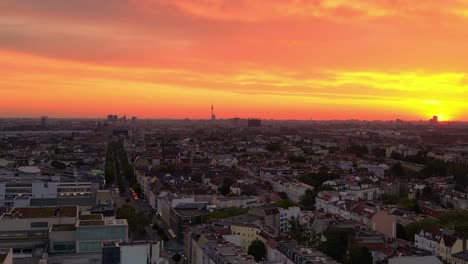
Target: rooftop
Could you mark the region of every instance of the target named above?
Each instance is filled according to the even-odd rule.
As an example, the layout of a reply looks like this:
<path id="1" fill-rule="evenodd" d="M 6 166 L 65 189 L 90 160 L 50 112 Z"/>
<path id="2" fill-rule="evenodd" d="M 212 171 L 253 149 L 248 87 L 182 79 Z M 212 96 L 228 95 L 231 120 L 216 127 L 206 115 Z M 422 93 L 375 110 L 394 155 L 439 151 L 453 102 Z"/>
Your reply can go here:
<path id="1" fill-rule="evenodd" d="M 77 217 L 78 213 L 78 209 L 77 206 L 63 206 L 61 207 L 36 207 L 20 208 L 16 208 L 12 209 L 11 213 L 11 217 L 19 219 L 38 218 L 42 218 L 65 217 Z"/>
<path id="2" fill-rule="evenodd" d="M 128 225 L 127 221 L 124 219 L 115 219 L 111 220 L 81 220 L 78 222 L 78 226 L 124 226 Z"/>
<path id="3" fill-rule="evenodd" d="M 4 263 L 4 262 L 6 259 L 8 255 L 9 254 L 0 253 L 0 263 Z"/>
<path id="4" fill-rule="evenodd" d="M 103 218 L 104 217 L 100 214 L 91 214 L 87 215 L 80 215 L 79 219 L 82 220 L 102 220 Z"/>
<path id="5" fill-rule="evenodd" d="M 467 250 L 460 252 L 452 255 L 454 256 L 452 257 L 460 259 L 464 261 L 468 261 L 468 250 Z"/>
<path id="6" fill-rule="evenodd" d="M 391 264 L 442 264 L 442 262 L 435 256 L 410 256 L 408 257 L 396 257 L 391 259 L 390 258 L 388 263 Z"/>
<path id="7" fill-rule="evenodd" d="M 61 225 L 53 225 L 52 227 L 52 231 L 60 232 L 61 231 L 75 231 L 76 229 L 75 225 L 71 224 L 65 224 Z"/>
<path id="8" fill-rule="evenodd" d="M 202 216 L 208 214 L 208 211 L 204 210 L 192 209 L 174 209 L 174 210 L 179 216 L 184 217 L 191 217 Z"/>
<path id="9" fill-rule="evenodd" d="M 90 220 L 92 221 L 86 220 L 88 221 L 79 221 L 79 226 L 101 226 L 105 225 L 105 221 L 103 220 Z"/>
<path id="10" fill-rule="evenodd" d="M 226 222 L 243 224 L 246 223 L 250 223 L 261 220 L 261 217 L 255 215 L 249 214 L 243 214 L 241 215 L 235 216 L 226 218 L 221 221 Z"/>

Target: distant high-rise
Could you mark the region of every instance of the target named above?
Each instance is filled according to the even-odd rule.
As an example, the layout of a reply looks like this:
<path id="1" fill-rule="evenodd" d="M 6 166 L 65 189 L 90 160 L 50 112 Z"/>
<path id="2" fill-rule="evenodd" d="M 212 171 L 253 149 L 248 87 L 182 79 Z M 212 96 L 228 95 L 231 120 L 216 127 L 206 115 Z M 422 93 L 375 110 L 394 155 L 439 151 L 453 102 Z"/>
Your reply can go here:
<path id="1" fill-rule="evenodd" d="M 48 118 L 47 116 L 42 116 L 40 120 L 41 122 L 41 126 L 46 127 L 47 126 L 47 122 Z"/>
<path id="2" fill-rule="evenodd" d="M 211 120 L 214 120 L 212 121 L 216 120 L 216 115 L 214 113 L 214 107 L 215 106 L 211 105 Z"/>
<path id="3" fill-rule="evenodd" d="M 439 120 L 438 121 L 438 116 L 433 116 L 433 118 L 429 120 L 429 123 L 432 125 L 437 125 Z"/>
<path id="4" fill-rule="evenodd" d="M 111 114 L 107 116 L 107 121 L 110 122 L 117 122 L 118 120 L 118 115 L 115 115 Z"/>
<path id="5" fill-rule="evenodd" d="M 248 127 L 261 127 L 261 123 L 262 123 L 261 119 L 257 119 L 252 118 L 248 119 Z"/>
<path id="6" fill-rule="evenodd" d="M 238 126 L 239 124 L 241 119 L 236 117 L 231 119 L 231 124 L 234 126 Z"/>

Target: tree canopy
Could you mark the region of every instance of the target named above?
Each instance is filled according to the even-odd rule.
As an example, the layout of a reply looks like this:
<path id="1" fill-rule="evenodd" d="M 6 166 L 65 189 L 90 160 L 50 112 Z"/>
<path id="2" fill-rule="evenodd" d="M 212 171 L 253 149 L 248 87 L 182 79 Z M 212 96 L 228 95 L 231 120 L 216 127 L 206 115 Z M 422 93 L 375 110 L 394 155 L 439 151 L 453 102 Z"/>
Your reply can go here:
<path id="1" fill-rule="evenodd" d="M 218 190 L 221 194 L 225 196 L 229 194 L 231 192 L 230 188 L 233 183 L 234 185 L 234 180 L 232 178 L 228 177 L 224 177 L 223 180 L 222 185 Z"/>
<path id="2" fill-rule="evenodd" d="M 400 237 L 410 241 L 414 241 L 414 235 L 422 229 L 432 227 L 454 229 L 458 235 L 463 237 L 468 238 L 468 211 L 450 211 L 443 213 L 437 217 L 433 218 L 429 218 L 422 220 L 414 222 L 404 227 L 400 227 L 404 230 L 400 230 L 400 234 L 406 237 Z"/>
<path id="3" fill-rule="evenodd" d="M 264 260 L 265 257 L 267 252 L 265 245 L 263 242 L 257 239 L 257 240 L 252 241 L 252 242 L 248 248 L 248 254 L 254 257 L 255 261 L 259 262 L 260 261 Z"/>
<path id="4" fill-rule="evenodd" d="M 200 173 L 194 173 L 191 177 L 191 181 L 195 182 L 202 183 L 203 179 L 203 175 Z"/>
<path id="5" fill-rule="evenodd" d="M 309 241 L 308 240 L 310 237 L 307 231 L 308 231 L 306 227 L 300 223 L 298 218 L 294 218 L 289 221 L 290 227 L 289 233 L 288 233 L 291 237 L 293 239 L 299 243 L 300 244 L 304 244 Z"/>
<path id="6" fill-rule="evenodd" d="M 119 219 L 126 219 L 128 223 L 130 231 L 137 235 L 139 235 L 145 232 L 145 228 L 149 223 L 149 218 L 142 212 L 137 212 L 133 206 L 129 205 L 123 205 L 123 206 L 117 209 L 116 212 L 116 218 Z"/>
<path id="7" fill-rule="evenodd" d="M 349 236 L 352 234 L 353 230 L 351 229 L 337 228 L 333 228 L 325 234 L 326 238 L 326 242 L 322 243 L 322 250 L 329 256 L 337 261 L 342 263 L 346 263 L 347 249 L 348 251 Z"/>
<path id="8" fill-rule="evenodd" d="M 59 170 L 63 170 L 66 169 L 67 165 L 66 167 L 66 164 L 60 161 L 55 160 L 53 161 L 52 161 L 51 165 L 55 168 Z"/>
<path id="9" fill-rule="evenodd" d="M 230 207 L 232 208 L 227 208 L 222 210 L 216 211 L 210 213 L 206 216 L 206 220 L 213 220 L 226 218 L 230 217 L 244 214 L 248 213 L 249 209 L 250 208 L 244 208 Z"/>
<path id="10" fill-rule="evenodd" d="M 373 259 L 372 254 L 368 248 L 353 244 L 350 248 L 349 251 L 349 264 L 371 264 L 373 263 Z"/>

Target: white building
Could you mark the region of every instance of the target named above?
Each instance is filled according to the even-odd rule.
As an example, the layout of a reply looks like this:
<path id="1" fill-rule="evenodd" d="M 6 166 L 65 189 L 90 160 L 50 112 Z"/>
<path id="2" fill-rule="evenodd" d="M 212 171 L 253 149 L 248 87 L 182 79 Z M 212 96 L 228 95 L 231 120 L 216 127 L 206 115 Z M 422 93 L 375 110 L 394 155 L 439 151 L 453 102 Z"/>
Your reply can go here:
<path id="1" fill-rule="evenodd" d="M 230 168 L 233 167 L 237 166 L 238 162 L 237 158 L 229 154 L 224 154 L 226 155 L 220 155 L 216 156 L 211 160 L 210 165 L 211 166 L 221 166 Z"/>
<path id="2" fill-rule="evenodd" d="M 18 182 L 2 182 L 0 185 L 0 205 L 6 206 L 7 205 L 12 205 L 16 197 L 46 198 L 61 198 L 84 197 L 88 197 L 93 196 L 94 192 L 98 189 L 98 185 L 94 185 L 90 182 Z"/>
<path id="3" fill-rule="evenodd" d="M 228 197 L 218 196 L 213 199 L 213 204 L 218 208 L 224 208 L 237 207 L 246 208 L 259 205 L 258 197 L 254 196 L 244 196 Z"/>
<path id="4" fill-rule="evenodd" d="M 346 199 L 351 200 L 357 201 L 360 200 L 365 200 L 370 201 L 375 200 L 380 197 L 380 196 L 382 192 L 380 188 L 371 186 L 369 185 L 364 184 L 360 186 L 350 186 L 350 188 L 340 193 L 341 196 L 346 197 Z"/>
<path id="5" fill-rule="evenodd" d="M 163 262 L 160 258 L 160 242 L 149 243 L 145 242 L 121 243 L 104 243 L 102 256 L 103 258 L 103 263 L 106 263 L 110 260 L 116 261 L 118 259 L 118 263 L 123 264 L 158 264 Z"/>
<path id="6" fill-rule="evenodd" d="M 261 168 L 259 172 L 259 179 L 263 181 L 268 181 L 274 178 L 280 178 L 278 179 L 287 178 L 296 178 L 304 174 L 304 171 L 299 169 L 281 168 Z"/>
<path id="7" fill-rule="evenodd" d="M 422 229 L 419 234 L 415 234 L 415 247 L 425 250 L 429 251 L 435 255 L 439 255 L 439 245 L 443 234 L 441 230 L 437 229 L 433 228 L 435 229 Z"/>
<path id="8" fill-rule="evenodd" d="M 288 197 L 291 201 L 298 202 L 299 202 L 301 198 L 305 193 L 308 190 L 314 191 L 314 187 L 298 181 L 285 181 L 276 179 L 272 179 L 267 182 L 270 182 L 274 191 L 277 192 L 282 192 L 286 193 Z"/>
<path id="9" fill-rule="evenodd" d="M 290 207 L 287 209 L 279 208 L 280 216 L 280 231 L 284 233 L 290 232 L 289 231 L 291 226 L 290 223 L 291 220 L 296 219 L 300 220 L 300 215 L 301 211 L 300 208 L 295 206 L 296 207 Z"/>

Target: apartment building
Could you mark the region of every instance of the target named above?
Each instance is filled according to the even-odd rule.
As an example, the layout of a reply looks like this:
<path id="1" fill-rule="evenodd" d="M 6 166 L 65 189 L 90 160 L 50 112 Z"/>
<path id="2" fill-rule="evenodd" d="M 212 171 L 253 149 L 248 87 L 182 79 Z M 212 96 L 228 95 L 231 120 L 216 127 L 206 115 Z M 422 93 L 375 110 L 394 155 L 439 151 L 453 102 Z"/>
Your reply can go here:
<path id="1" fill-rule="evenodd" d="M 14 200 L 19 197 L 29 197 L 35 199 L 66 198 L 89 197 L 93 196 L 95 192 L 99 188 L 98 184 L 89 182 L 0 182 L 0 205 L 7 206 L 14 206 Z"/>

